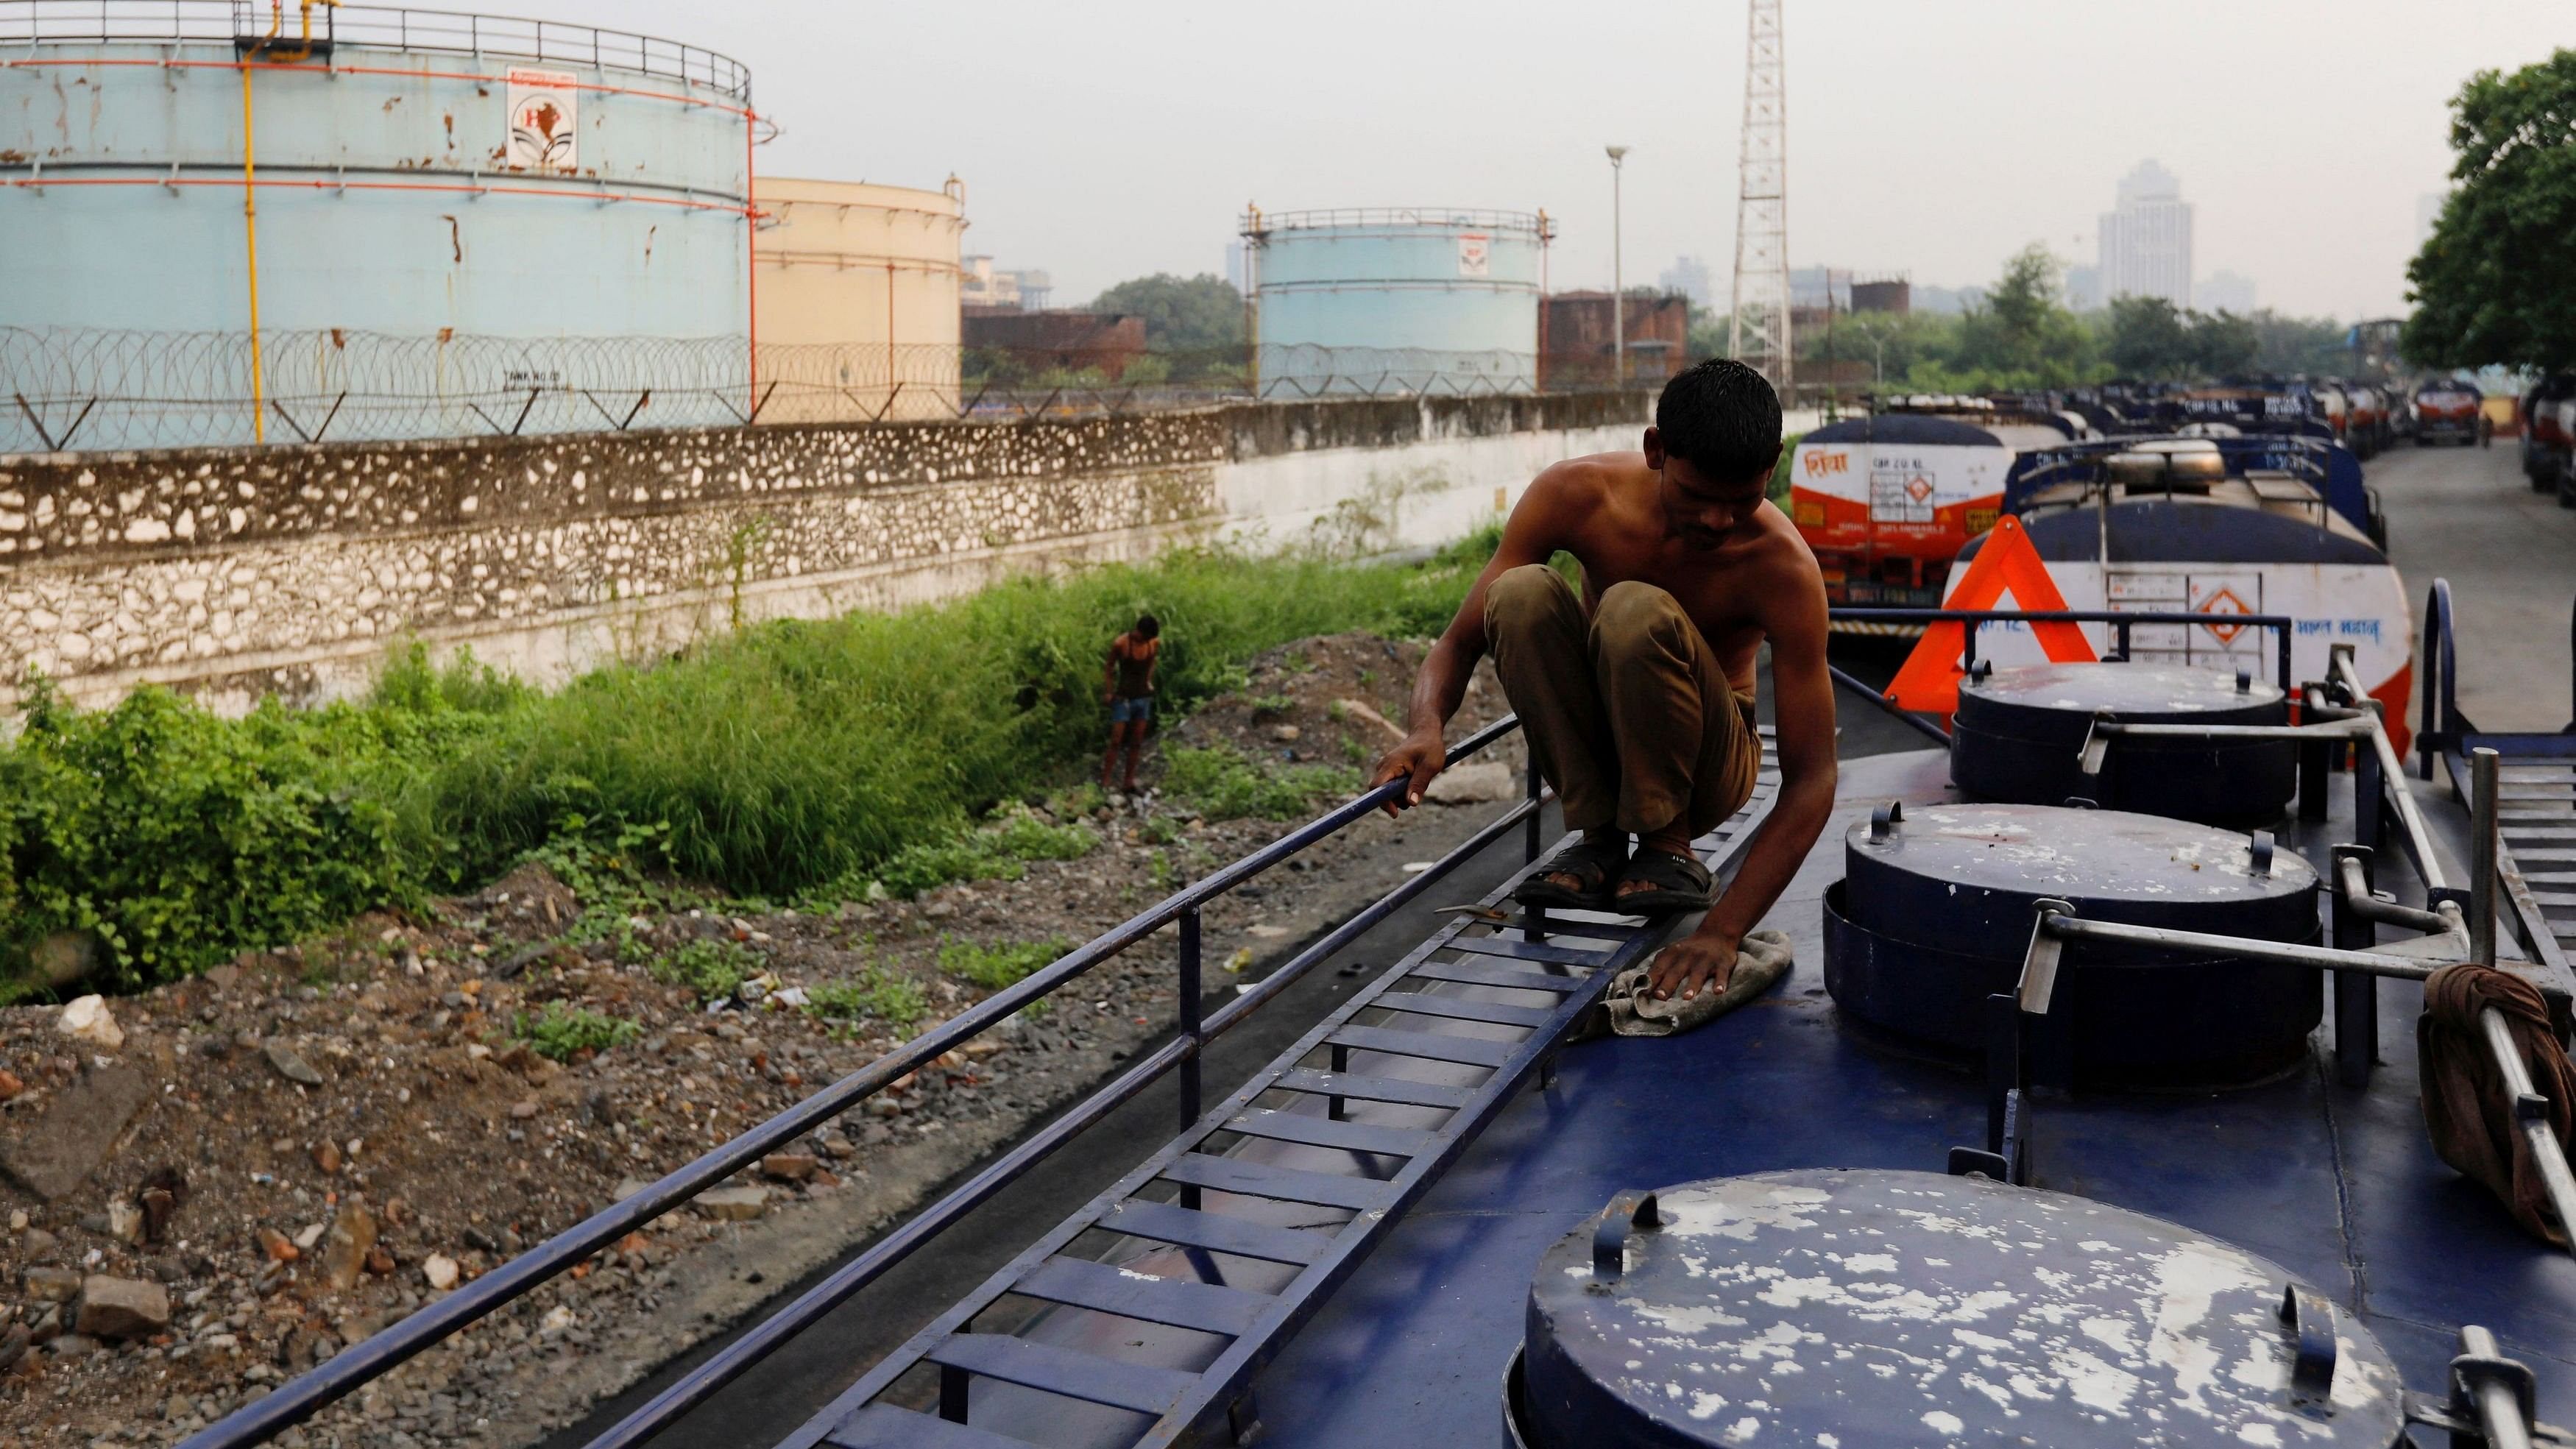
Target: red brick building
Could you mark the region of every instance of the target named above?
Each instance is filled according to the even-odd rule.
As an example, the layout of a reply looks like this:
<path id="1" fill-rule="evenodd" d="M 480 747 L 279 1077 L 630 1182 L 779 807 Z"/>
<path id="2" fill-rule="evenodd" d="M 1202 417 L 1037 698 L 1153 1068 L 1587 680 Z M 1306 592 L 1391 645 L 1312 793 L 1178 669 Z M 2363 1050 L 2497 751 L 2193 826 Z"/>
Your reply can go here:
<path id="1" fill-rule="evenodd" d="M 1543 390 L 1611 386 L 1616 367 L 1612 325 L 1613 298 L 1606 291 L 1573 291 L 1544 298 L 1541 325 L 1539 384 Z M 1650 295 L 1631 291 L 1624 300 L 1627 378 L 1631 384 L 1656 385 L 1680 371 L 1688 362 L 1689 301 L 1683 294 Z"/>
<path id="2" fill-rule="evenodd" d="M 962 342 L 969 352 L 999 354 L 1020 371 L 1035 372 L 1048 370 L 1095 371 L 1114 382 L 1146 348 L 1145 320 L 1139 315 L 1060 310 L 1029 312 L 972 309 L 962 317 Z"/>

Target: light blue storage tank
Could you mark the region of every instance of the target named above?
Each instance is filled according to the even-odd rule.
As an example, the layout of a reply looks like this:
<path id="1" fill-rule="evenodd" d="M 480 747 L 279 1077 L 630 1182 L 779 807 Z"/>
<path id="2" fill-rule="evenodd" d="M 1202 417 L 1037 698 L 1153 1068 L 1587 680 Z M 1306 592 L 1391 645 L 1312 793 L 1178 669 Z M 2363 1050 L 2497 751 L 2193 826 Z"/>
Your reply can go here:
<path id="1" fill-rule="evenodd" d="M 748 209 L 751 127 L 748 75 L 737 63 L 693 47 L 588 27 L 378 7 L 311 8 L 309 45 L 298 8 L 199 0 L 123 5 L 0 0 L 0 385 L 29 403 L 0 399 L 0 451 L 330 438 L 431 436 L 737 421 L 750 406 Z M 249 341 L 254 274 L 261 346 L 256 430 Z M 256 203 L 255 254 L 245 197 Z"/>
<path id="2" fill-rule="evenodd" d="M 1536 386 L 1539 302 L 1548 225 L 1544 214 L 1452 209 L 1369 208 L 1247 215 L 1242 229 L 1255 267 L 1260 392 L 1269 397 L 1347 394 L 1531 392 Z"/>

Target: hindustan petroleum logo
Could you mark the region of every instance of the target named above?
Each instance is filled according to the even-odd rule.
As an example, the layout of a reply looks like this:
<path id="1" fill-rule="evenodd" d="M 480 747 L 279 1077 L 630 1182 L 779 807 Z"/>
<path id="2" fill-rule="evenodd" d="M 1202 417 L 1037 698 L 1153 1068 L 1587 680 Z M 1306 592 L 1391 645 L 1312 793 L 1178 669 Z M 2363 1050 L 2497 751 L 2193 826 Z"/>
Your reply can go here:
<path id="1" fill-rule="evenodd" d="M 570 73 L 512 67 L 506 74 L 506 98 L 509 109 L 509 129 L 504 151 L 505 162 L 511 169 L 533 171 L 570 171 L 578 168 L 578 141 L 580 76 Z"/>

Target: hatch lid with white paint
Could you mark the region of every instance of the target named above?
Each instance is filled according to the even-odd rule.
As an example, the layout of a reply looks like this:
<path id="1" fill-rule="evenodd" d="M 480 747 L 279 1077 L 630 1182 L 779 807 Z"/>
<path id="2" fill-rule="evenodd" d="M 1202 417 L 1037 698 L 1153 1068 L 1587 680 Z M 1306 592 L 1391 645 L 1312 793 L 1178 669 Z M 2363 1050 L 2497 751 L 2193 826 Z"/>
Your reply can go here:
<path id="1" fill-rule="evenodd" d="M 1661 1191 L 1644 1219 L 1629 1198 L 1560 1241 L 1544 1256 L 1530 1293 L 1520 1421 L 1540 1449 L 1586 1446 L 1838 1445 L 1842 1449 L 1935 1445 L 2299 1446 L 2396 1445 L 2404 1428 L 2397 1372 L 2375 1336 L 2339 1311 L 2321 1326 L 2310 1298 L 2308 1370 L 2294 1382 L 2300 1335 L 2280 1314 L 2289 1273 L 2261 1257 L 2172 1223 L 2077 1197 L 1965 1178 L 1896 1171 L 1801 1170 L 1706 1181 Z M 2318 1369 L 2321 1334 L 2335 1341 L 2331 1365 Z"/>

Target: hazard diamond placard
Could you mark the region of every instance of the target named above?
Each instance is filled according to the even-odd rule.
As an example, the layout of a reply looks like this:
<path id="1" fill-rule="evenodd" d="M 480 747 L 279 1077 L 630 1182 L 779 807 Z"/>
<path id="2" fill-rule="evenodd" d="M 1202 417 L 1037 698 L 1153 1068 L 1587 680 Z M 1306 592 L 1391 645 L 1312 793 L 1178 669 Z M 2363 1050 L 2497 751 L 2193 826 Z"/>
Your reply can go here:
<path id="1" fill-rule="evenodd" d="M 2065 610 L 2068 606 L 2017 517 L 2002 516 L 1943 605 L 1956 610 L 1993 610 L 2008 593 L 2017 609 L 2028 611 Z M 1946 717 L 1955 710 L 1968 626 L 1962 621 L 1933 622 L 1886 691 L 1887 698 L 1906 709 Z M 2058 662 L 2090 662 L 2097 657 L 2079 626 L 2061 621 L 2034 623 L 2031 630 L 2049 659 Z"/>

